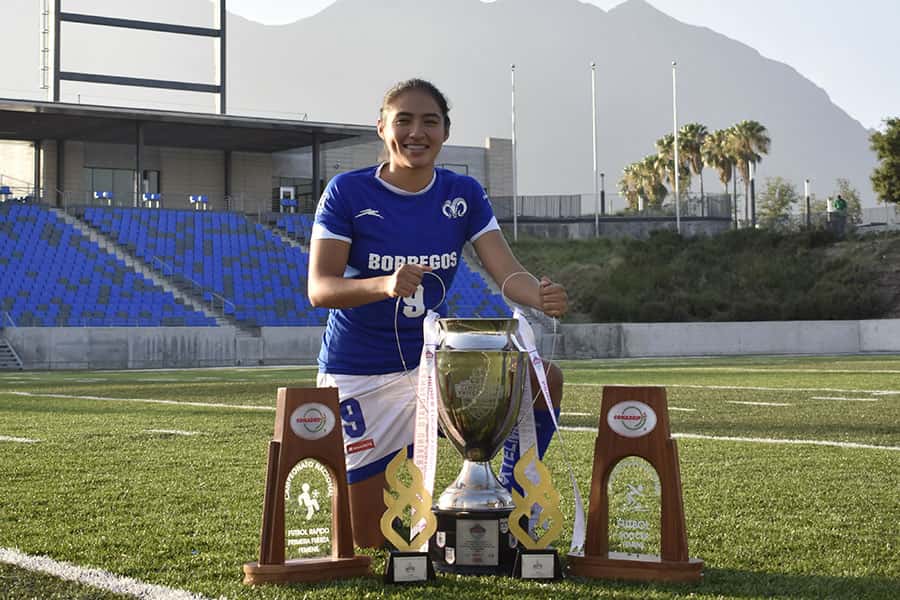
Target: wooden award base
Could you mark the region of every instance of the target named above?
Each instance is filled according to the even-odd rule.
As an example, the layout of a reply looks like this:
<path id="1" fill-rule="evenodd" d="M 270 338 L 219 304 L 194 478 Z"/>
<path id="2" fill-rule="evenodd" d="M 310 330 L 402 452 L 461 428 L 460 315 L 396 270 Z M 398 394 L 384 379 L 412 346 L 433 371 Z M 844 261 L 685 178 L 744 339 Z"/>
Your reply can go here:
<path id="1" fill-rule="evenodd" d="M 370 568 L 371 556 L 354 556 L 347 558 L 332 558 L 293 560 L 289 560 L 282 564 L 265 565 L 254 562 L 244 564 L 243 569 L 245 576 L 243 582 L 250 585 L 303 582 L 314 582 L 367 576 L 371 574 Z"/>
<path id="2" fill-rule="evenodd" d="M 604 386 L 598 433 L 595 446 L 586 542 L 583 556 L 568 555 L 569 574 L 576 576 L 673 582 L 699 581 L 702 577 L 703 560 L 689 558 L 677 446 L 670 433 L 665 387 L 647 387 Z M 661 486 L 660 555 L 630 554 L 609 551 L 609 499 L 607 487 L 612 470 L 619 461 L 630 456 L 642 457 L 656 470 Z"/>
<path id="3" fill-rule="evenodd" d="M 244 583 L 250 585 L 299 582 L 312 582 L 370 575 L 371 556 L 354 555 L 353 542 L 337 388 L 278 388 L 274 436 L 269 445 L 268 462 L 261 533 L 259 561 L 243 564 Z M 290 470 L 303 459 L 312 459 L 319 462 L 326 471 L 334 487 L 331 503 L 331 536 L 332 552 L 330 557 L 285 560 L 285 490 Z"/>
<path id="4" fill-rule="evenodd" d="M 702 579 L 703 560 L 691 558 L 686 561 L 668 561 L 654 555 L 640 555 L 609 552 L 606 557 L 592 556 L 581 557 L 568 555 L 569 574 L 604 579 L 614 579 L 669 582 L 693 582 Z"/>

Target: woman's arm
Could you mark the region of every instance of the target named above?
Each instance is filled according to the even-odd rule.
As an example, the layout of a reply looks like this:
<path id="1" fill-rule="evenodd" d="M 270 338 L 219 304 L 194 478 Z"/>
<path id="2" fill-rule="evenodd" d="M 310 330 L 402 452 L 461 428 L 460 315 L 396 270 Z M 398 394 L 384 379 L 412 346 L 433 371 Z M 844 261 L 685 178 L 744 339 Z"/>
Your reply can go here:
<path id="1" fill-rule="evenodd" d="M 513 273 L 527 272 L 515 257 L 499 230 L 494 230 L 481 235 L 473 244 L 478 255 L 488 272 L 498 285 L 506 284 L 502 291 L 509 298 L 516 302 L 537 308 L 549 316 L 558 317 L 566 312 L 568 304 L 567 294 L 563 286 L 543 276 L 539 282 L 527 273 L 510 277 Z"/>
<path id="2" fill-rule="evenodd" d="M 415 265 L 405 265 L 390 275 L 361 279 L 344 278 L 350 250 L 350 244 L 341 240 L 331 239 L 312 239 L 310 247 L 310 259 L 308 275 L 308 294 L 311 304 L 316 307 L 335 308 L 352 308 L 389 298 L 412 296 L 421 282 L 423 274 L 432 268 Z"/>

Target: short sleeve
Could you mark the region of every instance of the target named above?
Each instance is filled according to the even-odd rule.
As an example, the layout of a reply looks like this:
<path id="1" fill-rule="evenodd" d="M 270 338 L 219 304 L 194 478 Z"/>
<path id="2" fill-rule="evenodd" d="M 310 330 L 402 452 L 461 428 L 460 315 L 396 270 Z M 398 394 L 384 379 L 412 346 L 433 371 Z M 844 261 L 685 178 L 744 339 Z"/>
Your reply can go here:
<path id="1" fill-rule="evenodd" d="M 486 192 L 480 184 L 475 180 L 471 178 L 471 189 L 469 203 L 469 217 L 466 237 L 468 241 L 473 242 L 483 234 L 493 230 L 500 230 L 499 225 L 495 218 L 489 198 Z"/>
<path id="2" fill-rule="evenodd" d="M 328 184 L 320 199 L 316 210 L 311 239 L 335 239 L 352 243 L 352 221 L 348 216 L 348 205 L 341 197 L 340 189 L 336 183 L 338 178 L 334 178 Z"/>

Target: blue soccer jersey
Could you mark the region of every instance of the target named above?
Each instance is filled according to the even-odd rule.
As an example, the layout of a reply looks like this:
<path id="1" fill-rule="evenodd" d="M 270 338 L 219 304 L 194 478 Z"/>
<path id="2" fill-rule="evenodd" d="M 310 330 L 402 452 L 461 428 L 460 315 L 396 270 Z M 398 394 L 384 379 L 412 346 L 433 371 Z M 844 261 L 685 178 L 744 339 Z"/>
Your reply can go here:
<path id="1" fill-rule="evenodd" d="M 486 193 L 475 179 L 444 169 L 436 169 L 432 182 L 422 192 L 410 193 L 390 185 L 378 177 L 379 165 L 338 175 L 329 182 L 318 205 L 312 239 L 338 239 L 351 244 L 345 278 L 364 278 L 389 275 L 404 264 L 412 263 L 430 266 L 449 292 L 466 241 L 473 241 L 485 232 L 499 229 Z M 330 311 L 318 361 L 321 371 L 334 374 L 369 375 L 403 371 L 394 324 L 397 299 L 386 299 L 351 309 L 334 309 Z M 443 293 L 440 281 L 426 274 L 416 293 L 411 298 L 402 298 L 396 316 L 399 339 L 407 369 L 417 367 L 422 344 L 422 323 L 428 308 L 446 315 L 446 301 L 439 306 Z"/>

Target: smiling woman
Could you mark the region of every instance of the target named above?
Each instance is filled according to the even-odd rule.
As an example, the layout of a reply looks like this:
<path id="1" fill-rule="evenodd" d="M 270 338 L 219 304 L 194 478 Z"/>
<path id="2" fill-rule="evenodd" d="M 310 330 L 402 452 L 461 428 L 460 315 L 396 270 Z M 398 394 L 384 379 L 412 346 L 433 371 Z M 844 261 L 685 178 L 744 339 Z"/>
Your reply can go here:
<path id="1" fill-rule="evenodd" d="M 557 317 L 567 309 L 566 290 L 546 277 L 540 280 L 529 275 L 513 255 L 501 233 L 486 192 L 476 179 L 434 166 L 450 130 L 449 102 L 434 85 L 419 78 L 396 84 L 385 94 L 376 129 L 384 142 L 387 161 L 379 165 L 340 174 L 329 182 L 318 206 L 310 248 L 308 291 L 311 304 L 331 309 L 319 357 L 319 386 L 339 388 L 354 535 L 359 546 L 379 546 L 383 541 L 378 521 L 385 508 L 381 500 L 386 466 L 396 453 L 411 447 L 417 394 L 407 375 L 415 377 L 423 342 L 423 320 L 430 309 L 446 316 L 445 290 L 449 289 L 462 258 L 463 244 L 471 242 L 488 272 L 511 299 Z M 553 419 L 542 400 L 543 410 L 535 410 L 539 450 L 542 454 L 549 442 Z M 562 375 L 556 367 L 548 367 L 551 395 L 557 407 L 562 394 Z M 512 486 L 511 467 L 519 450 L 516 442 L 509 442 L 509 474 L 501 470 L 501 480 Z"/>

